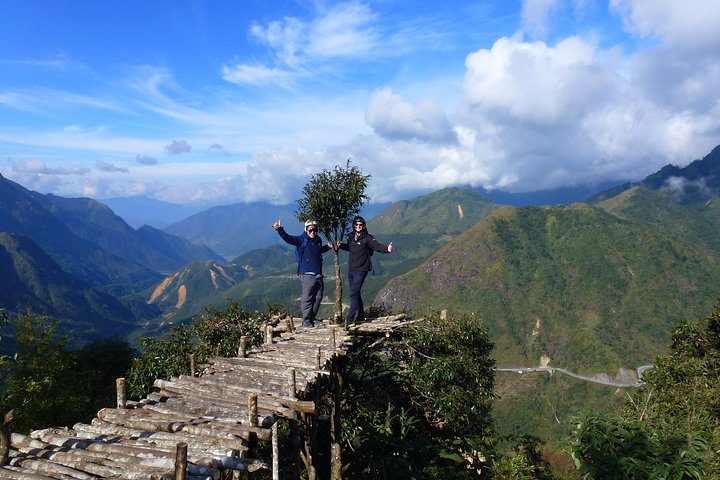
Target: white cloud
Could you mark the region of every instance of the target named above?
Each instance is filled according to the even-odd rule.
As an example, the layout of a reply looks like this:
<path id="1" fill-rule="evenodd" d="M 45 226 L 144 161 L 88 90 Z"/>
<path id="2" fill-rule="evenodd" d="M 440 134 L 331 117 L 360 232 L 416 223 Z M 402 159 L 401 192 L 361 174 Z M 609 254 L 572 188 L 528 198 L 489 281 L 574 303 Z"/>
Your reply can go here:
<path id="1" fill-rule="evenodd" d="M 267 86 L 270 84 L 282 86 L 286 88 L 291 87 L 297 74 L 297 72 L 275 68 L 270 68 L 260 65 L 253 65 L 237 64 L 230 66 L 223 66 L 222 71 L 222 78 L 229 82 L 237 84 L 246 84 L 256 86 Z"/>
<path id="2" fill-rule="evenodd" d="M 251 64 L 238 60 L 222 67 L 222 78 L 231 83 L 258 86 L 278 85 L 287 88 L 292 88 L 298 78 L 316 75 L 324 70 L 321 66 L 332 59 L 349 59 L 362 57 L 381 46 L 380 35 L 372 24 L 377 17 L 368 6 L 358 2 L 334 4 L 317 12 L 313 18 L 307 19 L 288 17 L 265 24 L 255 23 L 250 27 L 249 33 L 252 38 L 270 48 L 274 55 L 269 65 L 256 62 Z M 308 65 L 314 65 L 314 70 L 309 70 Z"/>
<path id="3" fill-rule="evenodd" d="M 9 159 L 9 160 L 12 165 L 12 171 L 22 173 L 57 175 L 84 175 L 90 172 L 90 169 L 84 167 L 76 166 L 49 167 L 44 161 L 37 159 L 30 158 L 28 159 L 19 159 L 21 160 Z"/>
<path id="4" fill-rule="evenodd" d="M 176 140 L 168 144 L 165 148 L 165 153 L 169 155 L 178 155 L 185 154 L 191 152 L 192 148 L 186 140 Z"/>
<path id="5" fill-rule="evenodd" d="M 129 173 L 129 170 L 126 168 L 118 167 L 110 163 L 101 160 L 97 160 L 95 164 L 95 169 L 105 172 L 114 172 Z"/>
<path id="6" fill-rule="evenodd" d="M 720 35 L 718 35 L 718 19 L 720 19 L 720 2 L 703 0 L 686 0 L 682 1 L 674 0 L 609 0 L 610 8 L 621 15 L 624 26 L 628 32 L 645 37 L 653 37 L 661 39 L 665 44 L 680 49 L 713 49 L 717 52 L 720 47 Z"/>
<path id="7" fill-rule="evenodd" d="M 449 142 L 455 140 L 455 134 L 442 106 L 438 100 L 430 98 L 415 104 L 405 103 L 400 96 L 393 93 L 390 88 L 385 88 L 373 94 L 370 99 L 366 114 L 366 121 L 374 129 L 377 134 L 390 139 L 406 140 L 415 138 L 419 140 L 430 141 Z"/>
<path id="8" fill-rule="evenodd" d="M 154 157 L 153 157 L 146 155 L 136 155 L 135 161 L 140 164 L 147 165 L 153 165 L 158 164 L 158 160 Z"/>
<path id="9" fill-rule="evenodd" d="M 607 94 L 615 91 L 614 75 L 595 60 L 596 50 L 594 46 L 576 37 L 571 37 L 552 47 L 542 42 L 525 43 L 516 38 L 501 38 L 488 50 L 482 49 L 468 55 L 466 62 L 467 71 L 464 84 L 465 99 L 469 106 L 490 114 L 545 126 L 573 122 L 577 113 L 592 107 L 597 102 L 607 101 Z"/>
<path id="10" fill-rule="evenodd" d="M 336 5 L 329 9 L 313 22 L 310 28 L 307 49 L 308 55 L 314 57 L 355 57 L 364 55 L 368 52 L 374 50 L 379 44 L 380 35 L 372 25 L 376 17 L 368 6 L 360 3 L 353 2 Z"/>
<path id="11" fill-rule="evenodd" d="M 0 92 L 0 108 L 12 111 L 0 133 L 5 156 L 18 159 L 8 171 L 17 177 L 68 191 L 142 192 L 172 201 L 295 201 L 309 175 L 349 159 L 373 176 L 370 188 L 375 201 L 394 200 L 438 188 L 460 184 L 524 191 L 605 181 L 641 178 L 667 163 L 683 163 L 705 155 L 720 139 L 720 37 L 715 32 L 720 20 L 720 3 L 703 0 L 609 0 L 613 18 L 598 13 L 601 3 L 588 0 L 524 0 L 521 12 L 509 7 L 502 18 L 488 12 L 504 1 L 462 5 L 462 19 L 452 4 L 407 15 L 382 3 L 300 2 L 312 12 L 252 24 L 247 35 L 260 49 L 244 45 L 243 56 L 213 70 L 214 78 L 187 77 L 187 70 L 144 66 L 127 68 L 127 77 L 114 77 L 113 92 L 96 83 L 82 92 L 104 92 L 100 95 L 66 93 L 55 89 L 8 88 Z M 595 22 L 621 21 L 633 39 L 615 37 L 618 26 L 582 23 L 596 14 Z M 115 174 L 126 161 L 134 159 L 131 176 Z M 225 82 L 262 87 L 248 91 L 217 80 L 219 70 Z M 96 168 L 89 175 L 73 164 L 83 161 Z M 158 164 L 162 153 L 184 156 L 163 159 L 179 161 Z M 565 31 L 583 31 L 583 35 L 561 37 Z M 42 123 L 30 122 L 37 112 L 42 112 Z M 184 90 L 190 84 L 201 84 L 199 91 Z"/>
<path id="12" fill-rule="evenodd" d="M 545 38 L 548 28 L 547 21 L 551 11 L 563 0 L 524 0 L 521 13 L 521 23 L 525 31 L 535 38 Z"/>

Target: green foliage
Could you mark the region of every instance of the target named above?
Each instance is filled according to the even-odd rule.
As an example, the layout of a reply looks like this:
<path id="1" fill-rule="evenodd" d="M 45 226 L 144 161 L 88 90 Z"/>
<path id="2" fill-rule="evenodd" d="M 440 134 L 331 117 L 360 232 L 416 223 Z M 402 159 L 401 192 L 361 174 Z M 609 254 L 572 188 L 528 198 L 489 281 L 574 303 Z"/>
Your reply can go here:
<path id="1" fill-rule="evenodd" d="M 601 209 L 584 204 L 570 206 L 514 208 L 499 208 L 441 248 L 417 268 L 390 281 L 375 299 L 397 309 L 425 306 L 440 306 L 452 312 L 482 311 L 493 341 L 503 347 L 497 349 L 498 364 L 503 366 L 538 365 L 540 355 L 547 355 L 553 364 L 583 373 L 614 372 L 620 367 L 626 368 L 649 363 L 667 344 L 671 327 L 678 317 L 698 315 L 712 306 L 720 273 L 720 262 L 704 248 L 672 238 L 661 230 L 621 220 Z"/>
<path id="2" fill-rule="evenodd" d="M 117 397 L 116 386 L 116 379 L 124 376 L 136 353 L 127 341 L 116 339 L 101 339 L 89 343 L 71 352 L 74 359 L 74 373 L 71 380 L 74 389 L 82 396 L 83 410 L 80 420 L 87 422 L 102 408 L 115 406 Z"/>
<path id="3" fill-rule="evenodd" d="M 248 345 L 259 345 L 263 342 L 262 328 L 267 321 L 267 316 L 245 310 L 236 301 L 230 301 L 223 311 L 213 308 L 208 309 L 192 323 L 192 332 L 198 339 L 195 350 L 196 358 L 201 362 L 212 356 L 221 356 L 230 357 L 235 356 L 242 336 L 247 336 Z"/>
<path id="4" fill-rule="evenodd" d="M 405 200 L 394 203 L 371 220 L 369 227 L 372 234 L 392 235 L 394 240 L 399 235 L 405 235 L 417 238 L 429 237 L 435 240 L 442 236 L 456 235 L 471 227 L 481 219 L 489 214 L 500 206 L 469 189 L 463 188 L 446 188 L 429 194 L 421 196 L 409 201 Z"/>
<path id="5" fill-rule="evenodd" d="M 494 373 L 490 356 L 492 346 L 479 318 L 469 315 L 440 320 L 435 312 L 405 329 L 402 340 L 379 342 L 359 348 L 349 355 L 343 387 L 343 460 L 346 478 L 414 478 L 419 479 L 442 478 L 490 478 L 492 470 L 490 448 L 492 433 L 490 414 Z"/>
<path id="6" fill-rule="evenodd" d="M 5 309 L 0 309 L 0 345 L 2 345 L 3 338 L 1 334 L 4 328 L 8 323 L 9 319 Z M 4 365 L 8 358 L 8 355 L 4 354 L 5 353 L 0 353 L 0 372 L 2 372 Z"/>
<path id="7" fill-rule="evenodd" d="M 79 417 L 79 395 L 71 389 L 72 367 L 66 346 L 66 338 L 57 336 L 58 322 L 54 322 L 47 316 L 35 315 L 29 311 L 23 314 L 18 314 L 12 325 L 14 339 L 17 346 L 17 353 L 12 362 L 6 365 L 1 403 L 3 412 L 15 408 L 15 429 L 21 431 L 27 431 L 57 422 L 65 424 Z"/>
<path id="8" fill-rule="evenodd" d="M 704 438 L 697 434 L 688 434 L 677 431 L 667 431 L 651 423 L 635 420 L 603 415 L 590 414 L 578 418 L 573 454 L 579 473 L 586 479 L 618 479 L 616 480 L 657 478 L 672 479 L 703 479 L 710 478 L 706 469 L 707 459 L 713 454 Z"/>
<path id="9" fill-rule="evenodd" d="M 142 353 L 134 359 L 126 377 L 129 395 L 135 398 L 145 397 L 151 390 L 155 379 L 167 379 L 190 373 L 190 354 L 194 354 L 196 365 L 202 364 L 210 357 L 216 355 L 234 356 L 237 352 L 241 336 L 247 336 L 247 348 L 262 343 L 263 335 L 260 327 L 268 322 L 268 314 L 246 311 L 232 300 L 226 306 L 225 310 L 210 308 L 192 321 L 190 325 L 182 324 L 174 326 L 158 338 L 144 337 L 141 342 Z"/>
<path id="10" fill-rule="evenodd" d="M 127 388 L 128 395 L 134 398 L 142 398 L 151 391 L 155 379 L 166 379 L 184 374 L 190 374 L 189 356 L 193 351 L 190 328 L 184 324 L 174 326 L 159 338 L 144 337 L 141 342 L 141 354 L 133 360 L 131 367 L 126 374 Z"/>
<path id="11" fill-rule="evenodd" d="M 462 436 L 474 437 L 486 435 L 491 429 L 490 417 L 494 384 L 494 361 L 490 356 L 494 345 L 490 340 L 480 318 L 472 314 L 453 316 L 452 320 L 440 319 L 438 315 L 430 313 L 429 317 L 434 319 L 411 326 L 406 333 L 406 341 L 411 354 L 406 373 L 413 390 L 414 400 L 420 405 L 429 421 L 447 437 Z"/>
<path id="12" fill-rule="evenodd" d="M 364 193 L 371 175 L 363 175 L 359 167 L 352 166 L 349 159 L 345 167 L 335 166 L 333 171 L 324 170 L 317 174 L 313 175 L 303 189 L 303 197 L 297 201 L 297 218 L 302 222 L 312 219 L 319 223 L 319 229 L 332 243 L 343 239 L 350 231 L 350 223 L 353 217 L 360 212 L 360 207 L 371 198 Z"/>
<path id="13" fill-rule="evenodd" d="M 79 349 L 68 348 L 66 338 L 58 335 L 58 322 L 46 316 L 28 313 L 20 314 L 9 324 L 18 351 L 14 357 L 8 358 L 1 373 L 0 411 L 4 412 L 15 408 L 15 430 L 23 432 L 50 426 L 69 426 L 79 421 L 89 421 L 99 409 L 114 404 L 115 380 L 128 367 L 132 352 L 128 344 L 121 341 L 108 341 L 90 343 Z"/>
<path id="14" fill-rule="evenodd" d="M 512 439 L 503 439 L 511 443 L 503 446 L 502 453 L 493 463 L 493 470 L 494 478 L 502 479 L 525 480 L 551 480 L 556 478 L 553 474 L 550 466 L 543 456 L 541 450 L 542 442 L 537 437 L 531 436 L 522 436 Z"/>
<path id="15" fill-rule="evenodd" d="M 644 374 L 645 384 L 628 402 L 618 417 L 590 414 L 580 418 L 574 440 L 573 454 L 580 472 L 586 478 L 720 478 L 720 461 L 717 454 L 720 449 L 720 303 L 708 317 L 695 322 L 681 321 L 673 331 L 670 351 L 656 359 L 654 368 Z M 608 472 L 619 472 L 614 477 Z"/>

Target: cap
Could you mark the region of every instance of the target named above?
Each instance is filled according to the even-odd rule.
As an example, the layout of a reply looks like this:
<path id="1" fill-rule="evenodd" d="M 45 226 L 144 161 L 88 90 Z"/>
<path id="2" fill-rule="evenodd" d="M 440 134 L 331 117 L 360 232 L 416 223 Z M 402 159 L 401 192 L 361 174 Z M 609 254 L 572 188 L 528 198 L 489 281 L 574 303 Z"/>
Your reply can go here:
<path id="1" fill-rule="evenodd" d="M 314 226 L 317 227 L 318 223 L 314 220 L 306 220 L 304 226 L 305 230 L 307 230 L 310 226 Z"/>
<path id="2" fill-rule="evenodd" d="M 361 216 L 357 215 L 353 220 L 353 224 L 359 222 L 366 224 L 366 223 L 365 219 Z"/>

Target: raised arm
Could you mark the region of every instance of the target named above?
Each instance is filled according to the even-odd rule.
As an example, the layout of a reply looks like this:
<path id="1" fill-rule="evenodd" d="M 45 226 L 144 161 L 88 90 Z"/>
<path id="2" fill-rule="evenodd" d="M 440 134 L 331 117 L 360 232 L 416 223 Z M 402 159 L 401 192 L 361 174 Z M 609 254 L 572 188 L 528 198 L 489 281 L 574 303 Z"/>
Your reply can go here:
<path id="1" fill-rule="evenodd" d="M 272 226 L 278 233 L 283 240 L 287 243 L 293 245 L 299 245 L 299 237 L 292 236 L 287 233 L 281 225 L 280 220 L 277 220 Z"/>
<path id="2" fill-rule="evenodd" d="M 380 253 L 391 253 L 393 250 L 392 242 L 387 246 L 377 241 L 372 235 L 367 244 L 371 249 Z"/>

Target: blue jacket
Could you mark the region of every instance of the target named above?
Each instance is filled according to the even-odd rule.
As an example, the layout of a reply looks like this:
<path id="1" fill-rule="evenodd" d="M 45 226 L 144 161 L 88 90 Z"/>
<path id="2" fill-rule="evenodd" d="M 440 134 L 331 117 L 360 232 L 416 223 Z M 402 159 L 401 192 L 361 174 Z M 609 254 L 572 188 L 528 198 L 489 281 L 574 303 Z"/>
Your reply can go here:
<path id="1" fill-rule="evenodd" d="M 311 239 L 304 231 L 302 235 L 297 236 L 293 236 L 286 233 L 283 227 L 276 229 L 281 238 L 288 244 L 295 245 L 296 249 L 296 257 L 298 260 L 298 274 L 312 273 L 321 275 L 323 262 L 322 253 L 326 252 L 331 248 L 324 244 L 317 235 L 315 239 Z"/>

